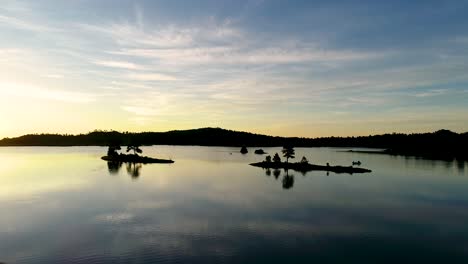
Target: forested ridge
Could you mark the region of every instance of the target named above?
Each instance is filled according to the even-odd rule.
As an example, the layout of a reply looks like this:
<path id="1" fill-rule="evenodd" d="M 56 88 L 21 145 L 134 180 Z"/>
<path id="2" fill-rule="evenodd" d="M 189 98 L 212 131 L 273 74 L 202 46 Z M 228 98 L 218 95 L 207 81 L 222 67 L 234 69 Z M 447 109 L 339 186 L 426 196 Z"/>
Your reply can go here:
<path id="1" fill-rule="evenodd" d="M 468 132 L 462 133 L 457 133 L 447 130 L 441 130 L 430 133 L 422 133 L 408 134 L 398 133 L 352 137 L 325 137 L 317 138 L 283 137 L 263 135 L 246 132 L 242 132 L 217 128 L 201 128 L 188 130 L 176 130 L 164 132 L 139 132 L 95 131 L 85 134 L 74 135 L 60 134 L 31 134 L 13 138 L 5 138 L 0 141 L 0 146 L 105 146 L 111 144 L 118 144 L 125 145 L 129 143 L 143 145 L 190 145 L 213 146 L 236 146 L 261 147 L 290 145 L 297 147 L 361 147 L 386 149 L 387 154 L 394 154 L 411 155 L 446 159 L 455 158 L 467 160 L 468 144 Z"/>

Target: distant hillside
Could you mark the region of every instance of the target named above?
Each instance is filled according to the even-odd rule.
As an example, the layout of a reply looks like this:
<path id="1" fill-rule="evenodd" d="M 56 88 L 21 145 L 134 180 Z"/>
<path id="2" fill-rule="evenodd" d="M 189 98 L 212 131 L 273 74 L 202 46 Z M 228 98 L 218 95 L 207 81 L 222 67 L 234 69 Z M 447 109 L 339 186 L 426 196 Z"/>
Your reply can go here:
<path id="1" fill-rule="evenodd" d="M 280 146 L 287 142 L 291 141 L 300 143 L 303 145 L 311 139 L 289 138 L 276 137 L 235 131 L 218 128 L 199 128 L 201 129 L 181 130 L 177 130 L 165 132 L 151 132 L 131 133 L 127 132 L 123 133 L 114 131 L 95 131 L 87 134 L 73 135 L 49 134 L 38 134 L 26 135 L 15 138 L 7 138 L 0 140 L 0 146 L 105 146 L 112 143 L 116 143 L 124 145 L 131 142 L 143 145 L 191 145 L 214 146 L 240 146 L 244 145 L 253 146 Z"/>
<path id="2" fill-rule="evenodd" d="M 381 148 L 387 149 L 388 154 L 412 155 L 438 159 L 450 159 L 457 158 L 463 160 L 468 160 L 468 133 L 459 134 L 448 130 L 441 130 L 431 133 L 409 134 L 396 134 L 398 133 L 379 135 L 355 137 L 334 137 L 314 138 L 278 137 L 214 128 L 201 128 L 189 130 L 179 130 L 164 132 L 123 133 L 114 131 L 96 131 L 85 134 L 76 135 L 42 134 L 27 135 L 14 138 L 5 138 L 0 141 L 0 146 L 103 146 L 111 144 L 118 144 L 125 145 L 129 143 L 135 143 L 143 145 L 191 145 L 214 146 L 242 146 L 259 147 L 291 145 L 297 147 L 358 147 Z"/>

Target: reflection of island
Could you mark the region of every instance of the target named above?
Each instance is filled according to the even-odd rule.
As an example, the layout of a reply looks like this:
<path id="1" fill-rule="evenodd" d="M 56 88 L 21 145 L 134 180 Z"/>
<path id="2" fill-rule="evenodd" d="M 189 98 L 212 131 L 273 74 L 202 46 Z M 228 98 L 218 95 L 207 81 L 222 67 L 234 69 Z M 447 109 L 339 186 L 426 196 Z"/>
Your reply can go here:
<path id="1" fill-rule="evenodd" d="M 295 179 L 294 180 L 294 175 L 291 174 L 290 175 L 288 170 L 285 170 L 285 173 L 282 179 L 282 185 L 283 189 L 289 189 L 293 187 Z M 281 174 L 281 170 L 279 169 L 274 169 L 273 171 L 273 175 L 274 175 L 276 180 L 278 179 Z M 270 168 L 266 168 L 265 173 L 267 176 L 271 176 L 272 172 Z"/>
<path id="2" fill-rule="evenodd" d="M 126 162 L 126 170 L 129 176 L 130 176 L 135 179 L 139 177 L 141 173 L 140 171 L 142 167 L 142 163 L 138 163 Z M 118 174 L 123 164 L 123 162 L 119 162 L 109 161 L 107 163 L 109 173 L 113 175 Z"/>
<path id="3" fill-rule="evenodd" d="M 277 179 L 278 179 L 281 173 L 281 170 L 277 169 L 274 169 L 273 174 L 276 180 Z"/>
<path id="4" fill-rule="evenodd" d="M 135 179 L 139 177 L 140 175 L 140 171 L 142 167 L 142 164 L 138 163 L 127 163 L 126 166 L 127 172 L 131 177 Z"/>
<path id="5" fill-rule="evenodd" d="M 283 189 L 289 189 L 293 187 L 294 183 L 294 175 L 289 175 L 288 170 L 286 170 L 286 175 L 283 177 L 282 184 Z"/>
<path id="6" fill-rule="evenodd" d="M 117 174 L 119 171 L 122 165 L 122 162 L 110 161 L 108 161 L 107 164 L 109 173 L 112 174 Z"/>

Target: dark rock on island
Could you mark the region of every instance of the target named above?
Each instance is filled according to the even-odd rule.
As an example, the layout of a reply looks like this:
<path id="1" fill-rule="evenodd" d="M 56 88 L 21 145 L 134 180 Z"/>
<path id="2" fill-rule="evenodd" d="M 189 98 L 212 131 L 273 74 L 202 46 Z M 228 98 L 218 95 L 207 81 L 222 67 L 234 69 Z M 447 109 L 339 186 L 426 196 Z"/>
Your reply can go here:
<path id="1" fill-rule="evenodd" d="M 246 147 L 247 146 L 242 146 L 241 151 L 240 149 L 240 153 L 244 154 L 248 153 L 248 151 Z"/>
<path id="2" fill-rule="evenodd" d="M 257 151 L 256 149 L 254 153 L 257 154 L 262 155 L 267 153 L 262 149 L 257 149 Z"/>
<path id="3" fill-rule="evenodd" d="M 263 161 L 261 162 L 249 164 L 256 167 L 276 169 L 283 169 L 287 170 L 289 169 L 301 172 L 316 171 L 323 171 L 339 173 L 350 173 L 348 174 L 357 173 L 367 173 L 372 171 L 364 168 L 358 168 L 350 166 L 340 166 L 318 165 L 301 162 L 294 163 L 280 162 L 271 162 Z"/>

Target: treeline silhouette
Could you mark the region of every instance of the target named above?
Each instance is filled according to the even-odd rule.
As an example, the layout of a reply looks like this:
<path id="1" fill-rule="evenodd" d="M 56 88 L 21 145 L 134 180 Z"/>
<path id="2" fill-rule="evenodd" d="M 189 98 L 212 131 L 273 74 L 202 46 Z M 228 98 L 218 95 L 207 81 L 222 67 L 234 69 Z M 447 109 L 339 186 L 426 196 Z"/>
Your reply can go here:
<path id="1" fill-rule="evenodd" d="M 87 134 L 72 135 L 52 134 L 31 134 L 13 138 L 5 138 L 0 141 L 0 146 L 106 146 L 110 144 L 118 144 L 125 145 L 130 143 L 144 145 L 190 145 L 213 146 L 233 146 L 264 147 L 283 146 L 287 145 L 297 147 L 351 147 L 378 148 L 386 149 L 385 153 L 399 155 L 411 155 L 437 159 L 453 159 L 468 160 L 468 132 L 462 133 L 457 133 L 447 130 L 441 130 L 431 133 L 404 134 L 398 133 L 353 137 L 333 137 L 311 138 L 269 136 L 251 133 L 215 128 L 201 128 L 189 130 L 177 130 L 165 132 L 144 132 L 138 133 L 110 131 L 94 131 Z"/>

